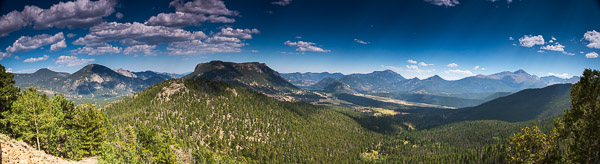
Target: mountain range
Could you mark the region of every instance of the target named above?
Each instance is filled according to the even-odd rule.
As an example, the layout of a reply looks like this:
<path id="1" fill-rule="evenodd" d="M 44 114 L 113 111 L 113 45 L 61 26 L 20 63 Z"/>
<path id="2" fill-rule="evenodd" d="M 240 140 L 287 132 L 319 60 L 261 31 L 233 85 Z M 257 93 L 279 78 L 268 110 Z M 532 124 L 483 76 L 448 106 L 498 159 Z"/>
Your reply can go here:
<path id="1" fill-rule="evenodd" d="M 349 85 L 354 90 L 363 93 L 388 93 L 401 92 L 440 95 L 465 94 L 473 93 L 514 92 L 529 88 L 540 88 L 554 84 L 567 83 L 575 83 L 580 79 L 576 76 L 567 79 L 554 76 L 539 77 L 528 73 L 521 69 L 513 72 L 506 71 L 490 75 L 478 75 L 456 80 L 446 80 L 437 75 L 422 80 L 417 78 L 407 79 L 395 72 L 390 70 L 380 71 L 376 71 L 366 74 L 354 74 L 346 75 L 340 78 L 331 76 L 325 76 L 320 80 L 326 80 L 322 82 L 317 82 L 312 85 L 301 87 L 312 90 L 318 90 L 327 87 L 323 84 L 331 84 L 334 79 Z M 311 81 L 316 79 L 312 76 L 306 79 L 301 79 L 305 76 L 293 76 L 287 81 Z M 284 74 L 283 78 L 292 76 L 300 73 Z M 319 75 L 328 75 L 328 73 L 319 73 Z"/>
<path id="2" fill-rule="evenodd" d="M 54 71 L 44 68 L 30 74 L 15 74 L 15 85 L 23 89 L 30 87 L 35 87 L 44 93 L 52 95 L 59 93 L 63 94 L 67 97 L 73 99 L 112 99 L 137 92 L 164 80 L 181 77 L 181 75 L 155 72 L 151 71 L 137 72 L 133 72 L 123 69 L 111 69 L 105 66 L 97 64 L 91 64 L 85 66 L 72 74 Z"/>

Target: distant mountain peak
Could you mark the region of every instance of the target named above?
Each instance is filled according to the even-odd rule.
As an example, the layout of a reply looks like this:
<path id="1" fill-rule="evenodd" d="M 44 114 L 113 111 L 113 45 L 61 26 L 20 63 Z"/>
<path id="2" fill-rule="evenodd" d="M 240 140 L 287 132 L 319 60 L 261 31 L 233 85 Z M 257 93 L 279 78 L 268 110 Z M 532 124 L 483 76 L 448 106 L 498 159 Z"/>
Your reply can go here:
<path id="1" fill-rule="evenodd" d="M 512 73 L 516 74 L 529 74 L 527 72 L 522 69 L 518 69 L 518 70 Z"/>
<path id="2" fill-rule="evenodd" d="M 444 80 L 444 79 L 437 75 L 435 75 L 426 79 L 424 80 Z"/>
<path id="3" fill-rule="evenodd" d="M 47 68 L 42 68 L 40 69 L 33 73 L 33 74 L 37 74 L 50 73 L 58 73 Z"/>

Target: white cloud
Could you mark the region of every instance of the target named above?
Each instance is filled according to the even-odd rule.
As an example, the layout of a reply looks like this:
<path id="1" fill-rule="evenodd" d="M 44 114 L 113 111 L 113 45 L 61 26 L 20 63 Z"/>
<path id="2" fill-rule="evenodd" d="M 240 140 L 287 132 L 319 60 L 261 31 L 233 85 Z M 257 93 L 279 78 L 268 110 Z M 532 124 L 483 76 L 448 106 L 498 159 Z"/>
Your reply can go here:
<path id="1" fill-rule="evenodd" d="M 16 31 L 21 29 L 22 27 L 27 25 L 27 21 L 21 12 L 15 11 L 14 11 L 2 16 L 0 19 L 0 37 L 6 36 L 12 32 Z"/>
<path id="2" fill-rule="evenodd" d="M 82 28 L 86 28 L 103 21 L 102 17 L 105 17 L 113 13 L 117 1 L 109 0 L 101 0 L 97 1 L 83 0 L 75 0 L 77 1 L 60 2 L 51 6 L 49 9 L 42 9 L 36 6 L 25 6 L 22 12 L 14 11 L 0 17 L 0 37 L 5 36 L 14 31 L 20 30 L 23 26 L 33 25 L 35 29 L 45 29 L 53 27 L 62 28 L 74 28 L 78 27 Z"/>
<path id="3" fill-rule="evenodd" d="M 562 52 L 563 54 L 571 56 L 576 55 L 574 53 L 564 52 Z"/>
<path id="4" fill-rule="evenodd" d="M 598 58 L 599 57 L 598 53 L 594 52 L 589 52 L 591 53 L 587 53 L 586 56 L 585 54 L 586 58 Z"/>
<path id="5" fill-rule="evenodd" d="M 454 63 L 451 63 L 445 66 L 449 67 L 458 67 L 458 64 Z"/>
<path id="6" fill-rule="evenodd" d="M 317 44 L 312 42 L 308 42 L 302 41 L 292 42 L 288 40 L 289 41 L 284 42 L 284 44 L 289 46 L 296 47 L 297 47 L 296 51 L 304 52 L 308 51 L 315 52 L 330 52 L 330 50 L 327 50 L 320 47 L 314 46 Z"/>
<path id="7" fill-rule="evenodd" d="M 22 36 L 13 43 L 13 45 L 6 48 L 6 51 L 10 53 L 16 53 L 25 52 L 29 51 L 34 50 L 42 46 L 53 44 L 62 41 L 64 41 L 64 36 L 62 32 L 60 32 L 56 34 L 52 36 L 53 35 L 43 34 L 37 35 L 33 37 L 26 36 Z"/>
<path id="8" fill-rule="evenodd" d="M 122 49 L 121 47 L 115 47 L 106 43 L 98 46 L 85 46 L 71 51 L 76 54 L 81 54 L 96 55 L 111 54 L 120 53 Z"/>
<path id="9" fill-rule="evenodd" d="M 210 15 L 210 16 L 194 14 L 192 13 L 177 12 L 175 13 L 160 13 L 156 16 L 153 16 L 146 21 L 145 24 L 153 26 L 181 27 L 190 26 L 199 26 L 202 22 L 221 23 L 231 23 L 235 22 L 235 19 L 229 18 L 224 16 Z"/>
<path id="10" fill-rule="evenodd" d="M 178 11 L 188 13 L 204 14 L 215 15 L 238 15 L 238 12 L 227 9 L 227 8 L 223 1 L 219 0 L 196 0 L 189 2 L 184 3 L 184 1 L 182 0 L 175 0 L 169 3 L 171 4 L 169 5 L 175 7 L 177 12 Z"/>
<path id="11" fill-rule="evenodd" d="M 189 2 L 185 2 L 185 4 L 183 0 L 174 0 L 169 4 L 177 9 L 175 13 L 160 13 L 156 16 L 153 16 L 147 20 L 145 24 L 155 26 L 179 27 L 192 26 L 197 26 L 204 22 L 219 23 L 232 23 L 236 20 L 226 16 L 234 16 L 238 15 L 238 12 L 227 9 L 223 1 L 219 0 L 196 0 Z"/>
<path id="12" fill-rule="evenodd" d="M 115 15 L 116 18 L 118 19 L 122 19 L 124 16 L 121 12 L 117 12 Z"/>
<path id="13" fill-rule="evenodd" d="M 52 52 L 54 52 L 67 47 L 65 40 L 63 38 L 63 40 L 51 45 L 50 50 Z"/>
<path id="14" fill-rule="evenodd" d="M 473 70 L 477 70 L 481 67 L 477 65 L 477 66 L 474 67 Z M 483 68 L 482 69 L 483 71 Z"/>
<path id="15" fill-rule="evenodd" d="M 123 44 L 128 45 L 136 45 L 143 44 L 154 45 L 164 43 L 171 43 L 175 42 L 206 38 L 206 35 L 201 31 L 190 32 L 182 29 L 159 26 L 148 26 L 137 22 L 129 23 L 123 23 L 111 22 L 101 24 L 91 27 L 88 34 L 83 37 L 78 38 L 73 44 L 78 45 L 89 45 L 100 44 L 112 41 L 119 41 Z"/>
<path id="16" fill-rule="evenodd" d="M 371 43 L 369 42 L 368 42 L 361 40 L 355 38 L 354 41 L 361 44 L 366 44 L 364 45 L 369 44 Z"/>
<path id="17" fill-rule="evenodd" d="M 34 28 L 39 29 L 44 29 L 53 27 L 64 28 L 66 27 L 71 28 L 79 27 L 80 28 L 86 28 L 103 21 L 102 17 L 110 16 L 113 12 L 117 1 L 107 0 L 92 1 L 88 0 L 78 0 L 76 1 L 60 2 L 57 4 L 53 5 L 48 9 L 42 9 L 36 6 L 26 6 L 23 11 L 24 15 L 31 17 L 34 23 Z"/>
<path id="18" fill-rule="evenodd" d="M 482 67 L 481 70 L 484 71 L 487 69 L 484 67 Z"/>
<path id="19" fill-rule="evenodd" d="M 549 72 L 548 75 L 550 76 L 554 76 L 562 78 L 569 78 L 569 75 L 566 73 L 560 74 Z"/>
<path id="20" fill-rule="evenodd" d="M 156 45 L 133 45 L 135 46 L 130 46 L 125 48 L 123 52 L 123 54 L 129 55 L 130 54 L 142 54 L 149 56 L 153 56 L 157 55 L 155 51 L 154 50 L 156 47 Z"/>
<path id="21" fill-rule="evenodd" d="M 548 45 L 540 47 L 540 49 L 553 51 L 564 52 L 564 50 L 565 46 L 564 46 L 559 43 L 557 43 L 553 45 Z"/>
<path id="22" fill-rule="evenodd" d="M 33 58 L 29 58 L 24 60 L 25 63 L 33 63 L 46 60 L 50 57 L 48 55 L 44 55 L 41 57 Z"/>
<path id="23" fill-rule="evenodd" d="M 458 0 L 425 0 L 425 1 L 435 5 L 440 6 L 452 7 L 457 5 L 460 4 Z"/>
<path id="24" fill-rule="evenodd" d="M 431 66 L 435 64 L 429 64 L 424 62 L 420 62 L 419 65 L 420 66 Z"/>
<path id="25" fill-rule="evenodd" d="M 412 60 L 408 59 L 410 60 L 407 60 L 407 62 L 413 64 L 417 64 L 417 61 Z"/>
<path id="26" fill-rule="evenodd" d="M 13 69 L 11 68 L 7 68 L 5 72 L 10 73 L 14 72 L 13 71 Z"/>
<path id="27" fill-rule="evenodd" d="M 450 74 L 460 74 L 470 76 L 474 75 L 471 71 L 467 70 L 453 69 L 445 71 L 445 73 Z"/>
<path id="28" fill-rule="evenodd" d="M 515 39 L 511 36 L 510 38 L 509 36 L 509 40 L 513 40 Z"/>
<path id="29" fill-rule="evenodd" d="M 237 38 L 242 39 L 252 39 L 252 34 L 258 34 L 261 32 L 257 29 L 234 29 L 230 27 L 226 27 L 228 28 L 222 28 L 221 31 L 216 34 L 217 36 L 221 36 Z"/>
<path id="30" fill-rule="evenodd" d="M 423 73 L 429 73 L 435 71 L 435 69 L 428 70 L 424 69 L 420 69 L 417 65 L 405 65 L 406 69 L 403 70 L 408 72 Z"/>
<path id="31" fill-rule="evenodd" d="M 590 43 L 586 45 L 588 46 L 586 47 L 600 49 L 600 33 L 594 30 L 592 31 L 587 31 L 584 35 L 584 39 L 588 41 Z"/>
<path id="32" fill-rule="evenodd" d="M 288 5 L 293 1 L 291 0 L 278 0 L 280 1 L 276 1 L 272 2 L 272 4 L 277 5 L 284 6 Z"/>
<path id="33" fill-rule="evenodd" d="M 542 35 L 532 36 L 534 35 L 525 35 L 521 38 L 519 38 L 520 45 L 524 47 L 532 47 L 536 45 L 543 45 L 545 43 Z"/>
<path id="34" fill-rule="evenodd" d="M 181 42 L 170 43 L 166 50 L 170 51 L 170 55 L 190 55 L 197 54 L 218 53 L 222 53 L 241 52 L 241 47 L 246 45 L 236 38 L 220 37 L 214 37 L 207 39 L 207 43 L 200 40 L 196 40 Z"/>
<path id="35" fill-rule="evenodd" d="M 10 57 L 11 57 L 11 54 L 9 53 L 4 52 L 0 52 L 0 61 L 5 58 Z"/>
<path id="36" fill-rule="evenodd" d="M 55 62 L 55 64 L 59 64 L 59 65 L 71 67 L 72 66 L 76 66 L 83 65 L 87 63 L 95 61 L 95 59 L 85 59 L 81 58 L 81 59 L 75 56 L 59 56 Z"/>

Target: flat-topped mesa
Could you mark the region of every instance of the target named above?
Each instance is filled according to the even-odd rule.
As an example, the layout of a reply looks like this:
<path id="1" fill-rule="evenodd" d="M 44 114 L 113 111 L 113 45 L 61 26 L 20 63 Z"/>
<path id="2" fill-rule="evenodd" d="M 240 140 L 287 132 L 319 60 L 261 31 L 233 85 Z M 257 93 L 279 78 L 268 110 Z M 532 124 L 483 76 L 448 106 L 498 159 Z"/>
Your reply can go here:
<path id="1" fill-rule="evenodd" d="M 240 63 L 217 61 L 210 61 L 212 62 L 198 64 L 193 72 L 185 76 L 184 78 L 205 78 L 217 81 L 220 81 L 241 86 L 255 91 L 260 92 L 272 97 L 278 97 L 296 94 L 294 93 L 304 92 L 280 76 L 278 72 L 270 68 L 264 63 L 254 62 Z"/>

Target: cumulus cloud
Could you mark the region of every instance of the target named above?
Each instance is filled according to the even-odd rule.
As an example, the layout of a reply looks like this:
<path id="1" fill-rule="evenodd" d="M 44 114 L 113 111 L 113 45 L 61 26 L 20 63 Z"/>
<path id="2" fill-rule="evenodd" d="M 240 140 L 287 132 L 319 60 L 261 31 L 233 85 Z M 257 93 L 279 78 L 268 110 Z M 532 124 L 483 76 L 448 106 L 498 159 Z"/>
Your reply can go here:
<path id="1" fill-rule="evenodd" d="M 473 70 L 477 70 L 481 67 L 478 65 L 474 67 Z M 482 69 L 483 71 L 483 68 Z"/>
<path id="2" fill-rule="evenodd" d="M 236 38 L 217 37 L 215 38 L 210 38 L 206 40 L 208 42 L 204 42 L 200 40 L 194 40 L 190 41 L 180 42 L 171 43 L 167 48 L 168 51 L 170 51 L 170 55 L 186 55 L 197 54 L 218 53 L 241 52 L 241 47 L 246 44 L 240 42 L 242 41 Z"/>
<path id="3" fill-rule="evenodd" d="M 428 70 L 426 69 L 420 69 L 419 66 L 415 65 L 406 65 L 404 71 L 410 72 L 421 73 L 429 73 L 435 71 L 435 69 Z"/>
<path id="4" fill-rule="evenodd" d="M 584 56 L 587 58 L 598 58 L 599 57 L 598 53 L 594 52 L 589 52 L 591 53 L 588 53 Z"/>
<path id="5" fill-rule="evenodd" d="M 474 75 L 471 71 L 467 70 L 453 69 L 445 71 L 445 73 L 450 74 L 460 74 L 470 76 Z"/>
<path id="6" fill-rule="evenodd" d="M 280 1 L 276 1 L 272 2 L 272 4 L 277 5 L 284 6 L 288 5 L 293 1 L 291 0 L 278 0 Z"/>
<path id="7" fill-rule="evenodd" d="M 115 47 L 111 45 L 107 44 L 101 44 L 103 45 L 91 46 L 85 46 L 71 51 L 74 52 L 72 53 L 79 54 L 97 55 L 110 54 L 119 53 L 123 50 L 122 49 L 121 47 Z"/>
<path id="8" fill-rule="evenodd" d="M 0 37 L 6 36 L 12 32 L 16 31 L 21 29 L 22 27 L 27 25 L 27 21 L 21 12 L 15 11 L 13 11 L 9 13 L 0 17 Z"/>
<path id="9" fill-rule="evenodd" d="M 236 20 L 226 16 L 237 16 L 238 12 L 227 9 L 223 1 L 219 0 L 196 0 L 189 2 L 185 2 L 185 4 L 183 0 L 175 0 L 170 3 L 170 6 L 175 7 L 176 11 L 175 13 L 159 13 L 157 16 L 153 16 L 147 20 L 145 24 L 155 26 L 179 27 L 190 26 L 192 25 L 197 26 L 204 22 L 219 23 L 232 23 Z"/>
<path id="10" fill-rule="evenodd" d="M 11 54 L 9 53 L 4 52 L 0 52 L 0 61 L 5 58 L 10 57 L 11 57 Z"/>
<path id="11" fill-rule="evenodd" d="M 312 42 L 308 42 L 302 41 L 292 42 L 288 40 L 289 41 L 284 42 L 284 44 L 293 47 L 297 47 L 296 51 L 304 52 L 308 51 L 313 52 L 330 52 L 330 50 L 324 49 L 320 47 L 314 46 L 317 44 Z"/>
<path id="12" fill-rule="evenodd" d="M 449 67 L 458 67 L 458 64 L 454 63 L 451 63 L 445 66 Z"/>
<path id="13" fill-rule="evenodd" d="M 407 61 L 407 62 L 413 64 L 417 64 L 417 61 L 415 61 L 410 59 L 408 60 Z"/>
<path id="14" fill-rule="evenodd" d="M 557 43 L 553 45 L 548 45 L 540 47 L 540 49 L 545 50 L 556 51 L 560 52 L 564 52 L 564 50 L 565 46 L 564 46 L 559 43 Z"/>
<path id="15" fill-rule="evenodd" d="M 545 43 L 542 35 L 532 36 L 534 35 L 525 35 L 521 38 L 519 38 L 520 45 L 524 47 L 532 47 L 536 45 L 543 45 Z"/>
<path id="16" fill-rule="evenodd" d="M 138 50 L 142 51 L 147 55 L 146 50 L 160 44 L 168 44 L 167 50 L 170 51 L 169 55 L 186 55 L 225 52 L 240 52 L 242 47 L 246 45 L 242 40 L 252 39 L 252 35 L 260 33 L 259 29 L 237 29 L 229 27 L 223 28 L 219 31 L 208 36 L 201 31 L 187 31 L 182 29 L 162 26 L 151 26 L 136 22 L 130 23 L 123 23 L 111 22 L 97 25 L 90 28 L 90 32 L 86 35 L 77 39 L 73 44 L 78 45 L 86 45 L 86 47 L 96 47 L 100 45 L 105 45 L 110 42 L 119 42 L 123 45 L 131 47 L 127 53 L 134 53 Z M 116 52 L 117 48 L 111 48 L 112 52 Z M 137 45 L 147 45 L 141 46 L 133 47 Z M 85 51 L 74 51 L 77 52 L 87 52 Z"/>
<path id="17" fill-rule="evenodd" d="M 458 0 L 425 0 L 425 1 L 435 5 L 440 6 L 452 7 L 457 5 L 460 4 Z"/>
<path id="18" fill-rule="evenodd" d="M 588 46 L 586 47 L 600 49 L 600 33 L 594 30 L 592 31 L 587 31 L 584 35 L 584 39 L 590 43 L 586 45 Z"/>
<path id="19" fill-rule="evenodd" d="M 137 22 L 129 23 L 123 23 L 112 22 L 101 24 L 91 27 L 88 34 L 83 37 L 78 38 L 73 44 L 78 45 L 91 45 L 105 43 L 111 41 L 119 41 L 123 44 L 128 45 L 138 45 L 143 44 L 154 45 L 164 43 L 169 43 L 181 41 L 186 41 L 205 38 L 207 36 L 201 31 L 192 32 L 181 29 L 159 26 L 148 26 Z"/>
<path id="20" fill-rule="evenodd" d="M 29 51 L 34 50 L 40 47 L 64 41 L 64 36 L 62 32 L 59 32 L 58 34 L 52 35 L 45 34 L 37 35 L 33 37 L 26 36 L 22 36 L 18 39 L 10 46 L 6 48 L 6 51 L 10 53 L 17 53 Z"/>
<path id="21" fill-rule="evenodd" d="M 511 41 L 515 39 L 513 37 L 509 37 L 509 41 L 510 39 Z"/>
<path id="22" fill-rule="evenodd" d="M 5 72 L 10 73 L 14 72 L 13 71 L 13 69 L 11 68 L 7 68 Z"/>
<path id="23" fill-rule="evenodd" d="M 55 62 L 55 64 L 59 64 L 59 65 L 71 67 L 72 66 L 76 66 L 83 65 L 87 63 L 95 61 L 95 59 L 87 59 L 79 58 L 75 56 L 59 56 Z"/>
<path id="24" fill-rule="evenodd" d="M 216 34 L 218 36 L 222 36 L 235 38 L 242 39 L 252 39 L 252 34 L 258 34 L 261 32 L 257 29 L 234 29 L 230 27 L 226 27 L 228 28 L 222 28 L 221 31 Z"/>
<path id="25" fill-rule="evenodd" d="M 420 62 L 419 65 L 420 66 L 431 66 L 435 64 L 429 64 L 424 62 Z"/>
<path id="26" fill-rule="evenodd" d="M 29 58 L 24 60 L 25 63 L 33 63 L 46 60 L 50 57 L 47 55 L 43 55 L 43 56 L 35 58 Z"/>
<path id="27" fill-rule="evenodd" d="M 156 45 L 136 45 L 134 46 L 130 46 L 125 48 L 123 52 L 123 53 L 127 55 L 132 54 L 143 54 L 148 56 L 152 56 L 157 55 L 155 51 L 154 50 L 156 47 Z"/>
<path id="28" fill-rule="evenodd" d="M 361 44 L 366 44 L 364 45 L 369 44 L 371 43 L 369 42 L 368 42 L 361 40 L 355 38 L 354 41 Z"/>
<path id="29" fill-rule="evenodd" d="M 51 45 L 50 50 L 52 52 L 54 52 L 67 47 L 65 40 L 64 39 L 60 41 Z"/>
<path id="30" fill-rule="evenodd" d="M 566 73 L 564 73 L 562 74 L 549 72 L 548 75 L 550 76 L 554 76 L 562 78 L 569 78 L 569 75 Z"/>
<path id="31" fill-rule="evenodd" d="M 206 22 L 208 21 L 212 23 L 232 23 L 236 20 L 224 16 L 212 15 L 208 16 L 204 15 L 192 14 L 194 13 L 175 12 L 177 13 L 160 13 L 156 16 L 153 16 L 146 21 L 145 24 L 153 26 L 181 27 L 190 26 L 199 26 L 202 22 Z"/>
<path id="32" fill-rule="evenodd" d="M 49 9 L 43 9 L 36 6 L 25 6 L 22 12 L 16 11 L 16 10 L 4 15 L 0 18 L 0 37 L 5 36 L 12 32 L 19 30 L 25 26 L 32 25 L 36 29 L 45 29 L 53 27 L 62 28 L 86 28 L 103 21 L 102 18 L 108 16 L 114 12 L 114 8 L 116 4 L 116 1 L 110 0 L 101 0 L 97 1 L 83 0 L 78 0 L 76 1 L 60 2 L 51 6 Z"/>

